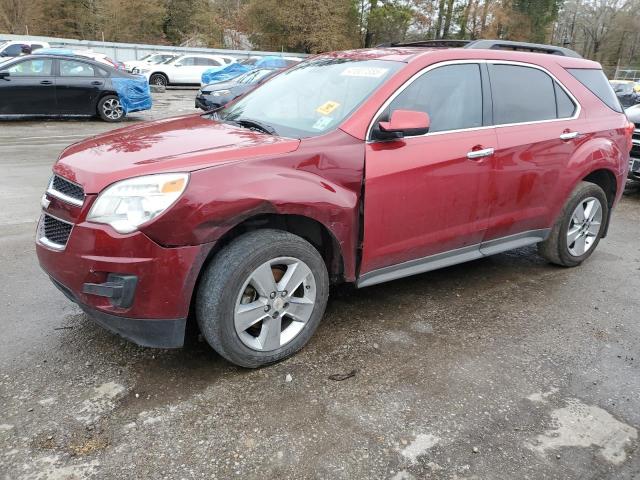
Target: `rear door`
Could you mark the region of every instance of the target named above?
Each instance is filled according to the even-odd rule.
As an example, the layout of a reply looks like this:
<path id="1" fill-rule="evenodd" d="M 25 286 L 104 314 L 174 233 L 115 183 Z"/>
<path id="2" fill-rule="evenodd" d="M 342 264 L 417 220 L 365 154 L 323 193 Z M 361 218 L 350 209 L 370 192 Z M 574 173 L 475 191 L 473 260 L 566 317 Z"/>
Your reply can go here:
<path id="1" fill-rule="evenodd" d="M 47 58 L 32 58 L 15 62 L 8 66 L 0 67 L 0 72 L 5 72 L 9 75 L 0 81 L 0 114 L 56 114 L 55 79 L 53 72 L 54 60 Z"/>
<path id="2" fill-rule="evenodd" d="M 91 115 L 96 114 L 97 101 L 107 79 L 108 73 L 104 70 L 90 63 L 81 60 L 71 59 L 59 59 L 56 92 L 58 107 L 58 113 L 63 114 Z"/>
<path id="3" fill-rule="evenodd" d="M 494 173 L 491 185 L 491 212 L 485 242 L 517 234 L 527 240 L 537 236 L 544 237 L 550 225 L 557 201 L 557 193 L 565 167 L 576 150 L 585 139 L 589 127 L 575 99 L 562 85 L 545 70 L 535 65 L 493 62 L 488 65 L 491 80 L 494 120 L 496 127 L 498 146 L 493 159 Z"/>

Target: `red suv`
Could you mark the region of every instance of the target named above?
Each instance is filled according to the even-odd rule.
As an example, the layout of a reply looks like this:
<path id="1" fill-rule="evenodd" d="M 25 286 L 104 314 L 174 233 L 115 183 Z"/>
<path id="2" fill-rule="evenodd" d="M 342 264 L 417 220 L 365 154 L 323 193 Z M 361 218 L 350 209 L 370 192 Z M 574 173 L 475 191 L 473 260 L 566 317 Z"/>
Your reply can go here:
<path id="1" fill-rule="evenodd" d="M 535 244 L 546 259 L 562 266 L 576 266 L 590 256 L 607 230 L 611 212 L 622 193 L 628 168 L 632 129 L 600 67 L 568 50 L 546 46 L 479 41 L 462 48 L 428 48 L 420 44 L 322 54 L 286 71 L 218 111 L 138 124 L 68 146 L 53 168 L 53 177 L 42 200 L 43 210 L 37 232 L 37 252 L 41 266 L 64 293 L 103 326 L 143 346 L 181 347 L 188 317 L 194 317 L 209 344 L 230 362 L 254 368 L 292 355 L 307 342 L 322 319 L 331 283 L 350 282 L 363 287 Z"/>

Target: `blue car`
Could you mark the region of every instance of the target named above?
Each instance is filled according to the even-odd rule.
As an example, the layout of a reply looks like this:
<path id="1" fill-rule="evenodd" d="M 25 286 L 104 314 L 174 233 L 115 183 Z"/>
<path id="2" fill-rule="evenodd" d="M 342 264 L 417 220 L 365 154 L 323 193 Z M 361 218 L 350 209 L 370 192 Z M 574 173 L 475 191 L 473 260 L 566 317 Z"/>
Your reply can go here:
<path id="1" fill-rule="evenodd" d="M 275 56 L 257 57 L 248 58 L 239 62 L 220 68 L 219 67 L 206 70 L 202 75 L 201 84 L 203 86 L 214 83 L 231 80 L 245 73 L 258 68 L 275 69 L 287 68 L 300 62 L 303 58 L 291 57 L 281 57 Z"/>

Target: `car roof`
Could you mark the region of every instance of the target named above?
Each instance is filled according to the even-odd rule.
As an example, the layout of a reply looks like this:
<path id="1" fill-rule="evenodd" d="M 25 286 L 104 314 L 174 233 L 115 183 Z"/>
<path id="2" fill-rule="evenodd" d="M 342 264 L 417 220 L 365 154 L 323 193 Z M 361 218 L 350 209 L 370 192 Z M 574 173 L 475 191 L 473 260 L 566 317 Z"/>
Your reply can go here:
<path id="1" fill-rule="evenodd" d="M 601 68 L 599 63 L 581 58 L 541 53 L 496 49 L 439 48 L 435 47 L 383 47 L 374 48 L 350 50 L 317 55 L 320 57 L 351 58 L 355 60 L 383 60 L 407 63 L 416 62 L 422 62 L 429 59 L 435 62 L 451 60 L 483 60 L 499 60 L 529 63 L 543 66 L 546 64 L 555 63 L 567 68 Z"/>

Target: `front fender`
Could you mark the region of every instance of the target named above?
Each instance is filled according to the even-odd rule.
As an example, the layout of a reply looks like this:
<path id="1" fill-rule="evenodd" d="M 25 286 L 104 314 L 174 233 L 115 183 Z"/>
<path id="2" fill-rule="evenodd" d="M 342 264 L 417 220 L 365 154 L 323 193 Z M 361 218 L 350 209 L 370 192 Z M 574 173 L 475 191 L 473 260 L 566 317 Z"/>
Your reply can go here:
<path id="1" fill-rule="evenodd" d="M 240 161 L 192 172 L 187 192 L 172 209 L 144 228 L 143 232 L 163 246 L 176 246 L 195 245 L 214 242 L 246 219 L 264 214 L 298 215 L 312 219 L 325 226 L 339 244 L 342 253 L 346 278 L 353 278 L 355 270 L 355 256 L 359 232 L 359 206 L 362 184 L 364 161 L 364 143 L 340 131 L 336 131 L 322 137 L 304 140 L 295 152 L 264 158 Z"/>

